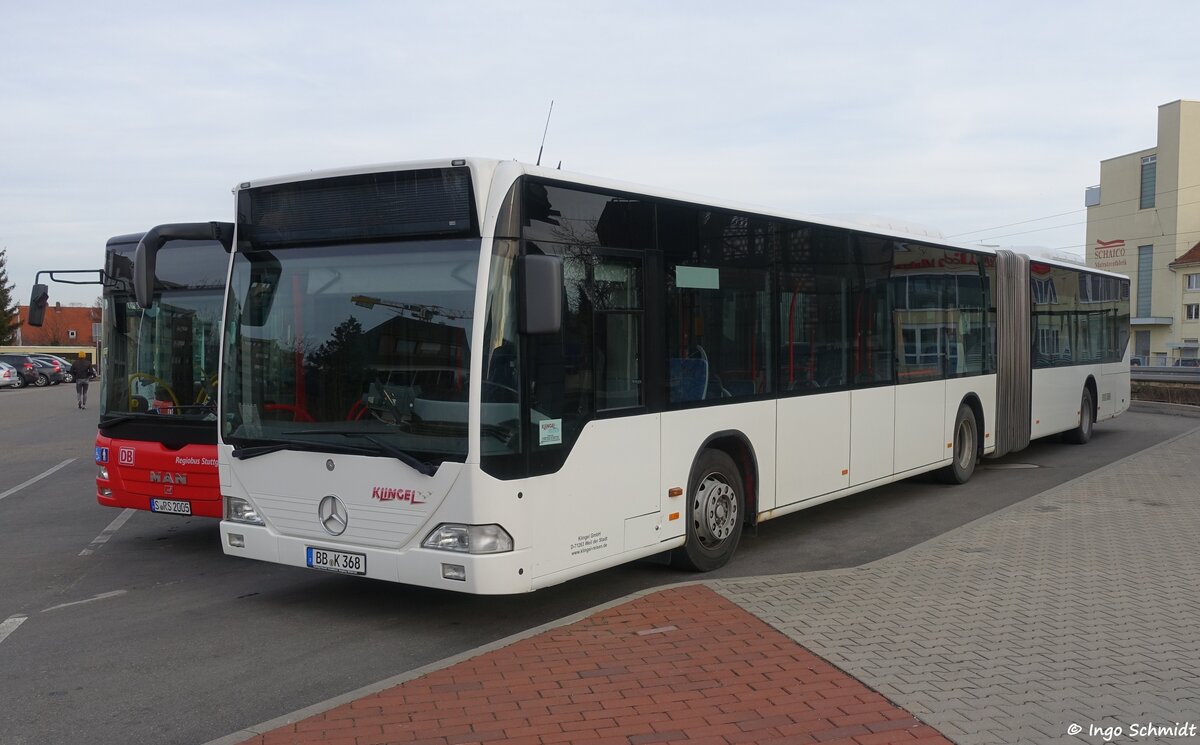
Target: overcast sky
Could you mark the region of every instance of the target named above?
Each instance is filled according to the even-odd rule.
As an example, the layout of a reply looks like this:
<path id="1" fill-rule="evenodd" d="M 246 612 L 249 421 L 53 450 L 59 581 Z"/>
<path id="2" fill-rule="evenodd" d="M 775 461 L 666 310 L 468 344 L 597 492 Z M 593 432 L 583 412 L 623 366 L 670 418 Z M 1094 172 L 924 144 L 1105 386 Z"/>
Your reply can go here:
<path id="1" fill-rule="evenodd" d="M 243 180 L 330 167 L 464 155 L 535 160 L 550 100 L 555 100 L 543 164 L 801 213 L 834 217 L 876 215 L 936 229 L 959 240 L 1084 250 L 1083 189 L 1099 182 L 1099 161 L 1155 145 L 1157 106 L 1182 98 L 1200 98 L 1198 2 L 740 2 L 306 2 L 166 3 L 0 2 L 0 248 L 8 249 L 8 272 L 24 304 L 36 270 L 100 267 L 106 238 L 167 222 L 232 219 L 231 187 Z M 51 300 L 91 303 L 98 290 L 53 285 Z"/>

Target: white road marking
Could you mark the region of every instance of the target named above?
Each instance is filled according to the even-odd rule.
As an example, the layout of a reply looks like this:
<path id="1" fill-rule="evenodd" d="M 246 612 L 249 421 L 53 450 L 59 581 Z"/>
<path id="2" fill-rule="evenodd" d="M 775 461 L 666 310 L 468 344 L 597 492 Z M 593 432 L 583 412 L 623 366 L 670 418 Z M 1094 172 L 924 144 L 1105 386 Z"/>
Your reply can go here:
<path id="1" fill-rule="evenodd" d="M 135 510 L 131 508 L 126 508 L 122 513 L 84 549 L 80 552 L 79 556 L 86 556 L 90 555 L 101 546 L 107 542 L 134 514 Z"/>
<path id="2" fill-rule="evenodd" d="M 59 604 L 45 609 L 40 612 L 48 612 L 68 607 L 92 602 L 122 595 L 127 593 L 127 590 L 117 590 L 99 594 L 91 598 L 83 600 Z"/>
<path id="3" fill-rule="evenodd" d="M 0 644 L 28 618 L 25 616 L 13 616 L 0 623 Z"/>
<path id="4" fill-rule="evenodd" d="M 0 494 L 0 500 L 1 500 L 40 480 L 49 476 L 76 460 L 78 458 L 70 458 L 40 474 Z"/>

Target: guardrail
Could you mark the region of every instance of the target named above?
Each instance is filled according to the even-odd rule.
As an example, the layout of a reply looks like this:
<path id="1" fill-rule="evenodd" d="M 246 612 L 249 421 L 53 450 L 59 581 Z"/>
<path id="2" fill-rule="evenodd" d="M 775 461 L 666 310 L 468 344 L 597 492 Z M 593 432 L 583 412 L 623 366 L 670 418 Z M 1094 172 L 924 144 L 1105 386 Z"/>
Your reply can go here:
<path id="1" fill-rule="evenodd" d="M 1148 381 L 1190 383 L 1200 383 L 1200 367 L 1166 366 L 1131 366 L 1131 379 L 1137 381 Z"/>

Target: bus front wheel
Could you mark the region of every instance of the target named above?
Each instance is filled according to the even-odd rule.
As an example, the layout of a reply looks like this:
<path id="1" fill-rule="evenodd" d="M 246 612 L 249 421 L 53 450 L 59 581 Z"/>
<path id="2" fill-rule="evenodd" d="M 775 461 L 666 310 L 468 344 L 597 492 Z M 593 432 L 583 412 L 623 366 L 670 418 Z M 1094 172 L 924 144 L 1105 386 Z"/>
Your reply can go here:
<path id="1" fill-rule="evenodd" d="M 745 504 L 741 474 L 732 458 L 723 451 L 709 449 L 702 452 L 694 464 L 689 481 L 686 542 L 672 553 L 672 563 L 694 571 L 707 572 L 724 566 L 731 558 L 740 540 Z"/>
<path id="2" fill-rule="evenodd" d="M 952 446 L 953 462 L 938 473 L 941 481 L 952 484 L 964 484 L 970 479 L 977 464 L 978 452 L 978 429 L 974 411 L 964 402 L 959 408 L 954 425 Z"/>
<path id="3" fill-rule="evenodd" d="M 1076 428 L 1065 433 L 1063 437 L 1066 442 L 1073 444 L 1085 444 L 1090 441 L 1094 425 L 1094 418 L 1092 397 L 1089 389 L 1084 388 L 1081 398 L 1079 423 Z"/>

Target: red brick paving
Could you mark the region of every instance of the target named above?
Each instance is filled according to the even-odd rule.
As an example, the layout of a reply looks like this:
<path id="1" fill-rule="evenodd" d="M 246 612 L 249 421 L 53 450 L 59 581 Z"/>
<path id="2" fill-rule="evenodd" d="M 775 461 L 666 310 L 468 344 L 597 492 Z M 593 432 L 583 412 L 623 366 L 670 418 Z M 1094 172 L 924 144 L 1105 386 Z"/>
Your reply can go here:
<path id="1" fill-rule="evenodd" d="M 692 743 L 819 743 L 826 745 L 950 745 L 940 733 L 703 585 L 691 585 L 654 593 L 407 682 L 246 741 L 255 745 L 315 744 L 330 745 L 465 745 L 470 743 L 632 745 L 686 741 Z"/>

